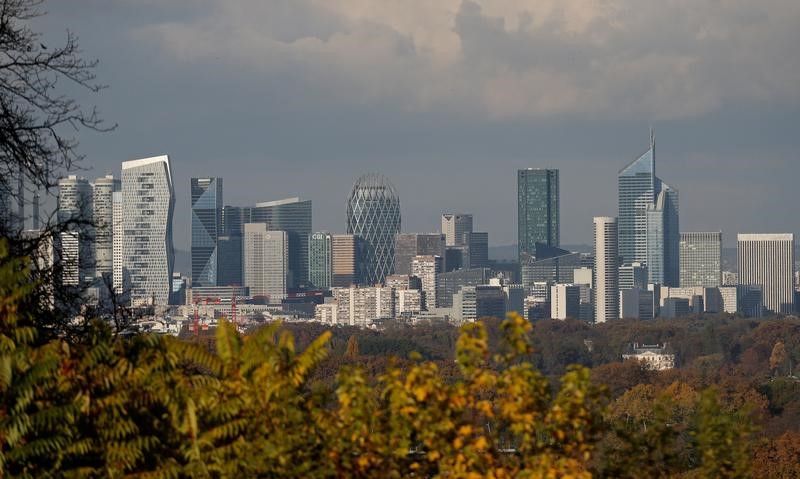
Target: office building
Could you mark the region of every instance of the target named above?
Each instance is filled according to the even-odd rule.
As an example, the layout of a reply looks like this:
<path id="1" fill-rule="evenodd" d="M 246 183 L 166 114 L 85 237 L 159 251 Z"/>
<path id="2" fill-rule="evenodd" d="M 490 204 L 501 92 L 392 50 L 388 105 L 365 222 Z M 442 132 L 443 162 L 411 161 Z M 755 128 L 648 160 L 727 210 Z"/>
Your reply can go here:
<path id="1" fill-rule="evenodd" d="M 620 303 L 620 318 L 629 319 L 649 320 L 655 318 L 654 305 L 654 292 L 640 287 L 625 289 L 620 289 L 619 299 Z"/>
<path id="2" fill-rule="evenodd" d="M 736 285 L 718 287 L 722 303 L 722 310 L 727 313 L 736 314 L 740 314 L 747 317 L 759 317 L 763 315 L 763 302 L 761 286 L 757 285 Z"/>
<path id="3" fill-rule="evenodd" d="M 680 287 L 687 287 L 698 286 L 715 287 L 722 285 L 721 259 L 722 237 L 722 232 L 683 232 L 680 236 Z"/>
<path id="4" fill-rule="evenodd" d="M 539 282 L 547 282 L 553 284 L 561 283 L 566 284 L 574 282 L 574 271 L 584 266 L 584 254 L 570 252 L 561 248 L 551 247 L 541 243 L 536 243 L 530 252 L 522 252 L 520 268 L 522 284 L 527 286 Z"/>
<path id="5" fill-rule="evenodd" d="M 619 266 L 619 277 L 618 282 L 620 290 L 636 288 L 646 288 L 648 283 L 648 270 L 646 266 L 641 263 L 636 262 L 636 263 Z"/>
<path id="6" fill-rule="evenodd" d="M 690 301 L 685 298 L 676 298 L 667 298 L 663 300 L 660 310 L 660 317 L 669 319 L 687 316 L 691 314 Z"/>
<path id="7" fill-rule="evenodd" d="M 93 186 L 93 201 L 94 243 L 95 276 L 100 277 L 111 277 L 113 273 L 113 234 L 114 230 L 113 195 L 121 189 L 121 181 L 111 174 L 101 178 L 96 179 Z"/>
<path id="8" fill-rule="evenodd" d="M 242 236 L 244 232 L 244 224 L 253 222 L 252 219 L 252 207 L 243 207 L 227 205 L 223 207 L 221 219 L 222 223 L 222 234 L 230 236 Z"/>
<path id="9" fill-rule="evenodd" d="M 790 314 L 794 309 L 794 286 L 793 288 L 795 250 L 793 234 L 738 234 L 737 241 L 738 281 L 742 285 L 760 285 L 762 289 L 764 308 L 775 313 Z"/>
<path id="10" fill-rule="evenodd" d="M 469 249 L 469 268 L 480 268 L 489 267 L 488 246 L 488 232 L 471 232 L 466 235 Z"/>
<path id="11" fill-rule="evenodd" d="M 463 269 L 455 271 L 438 274 L 436 280 L 436 295 L 438 307 L 453 307 L 453 297 L 462 286 L 474 286 L 487 284 L 491 276 L 491 270 L 488 268 L 474 268 L 470 269 Z"/>
<path id="12" fill-rule="evenodd" d="M 618 173 L 618 207 L 619 253 L 622 263 L 627 264 L 635 262 L 647 264 L 650 282 L 672 286 L 679 286 L 679 216 L 678 193 L 676 189 L 664 183 L 656 176 L 655 163 L 655 145 L 654 136 L 651 132 L 649 149 Z"/>
<path id="13" fill-rule="evenodd" d="M 92 280 L 95 276 L 94 269 L 93 248 L 94 244 L 93 211 L 93 188 L 85 178 L 80 178 L 72 174 L 66 178 L 61 178 L 58 182 L 58 206 L 57 217 L 60 225 L 64 225 L 65 230 L 60 236 L 57 247 L 62 267 L 62 284 L 70 286 L 81 286 Z"/>
<path id="14" fill-rule="evenodd" d="M 286 296 L 289 272 L 289 241 L 288 234 L 283 231 L 269 231 L 265 223 L 246 223 L 244 227 L 243 250 L 243 272 L 244 286 L 248 288 L 251 296 L 258 297 L 265 297 L 269 304 L 279 304 Z"/>
<path id="15" fill-rule="evenodd" d="M 416 233 L 398 233 L 395 237 L 395 249 L 394 274 L 401 274 L 406 275 L 411 274 L 411 267 L 414 257 L 431 255 L 440 257 L 443 263 L 445 260 L 446 249 L 445 242 L 445 235 L 437 233 L 428 234 Z"/>
<path id="16" fill-rule="evenodd" d="M 461 269 L 469 268 L 470 262 L 469 246 L 465 245 L 461 245 L 457 246 L 446 246 L 444 263 L 446 272 L 455 271 Z"/>
<path id="17" fill-rule="evenodd" d="M 400 232 L 401 223 L 400 202 L 396 190 L 386 177 L 375 174 L 370 174 L 359 177 L 354 184 L 347 201 L 347 233 L 359 236 L 364 242 L 362 265 L 363 282 L 370 285 L 383 283 L 385 277 L 393 273 L 395 249 L 394 236 Z"/>
<path id="18" fill-rule="evenodd" d="M 241 286 L 243 283 L 243 237 L 238 233 L 233 235 L 222 235 L 217 238 L 217 286 Z"/>
<path id="19" fill-rule="evenodd" d="M 168 156 L 160 156 L 123 162 L 122 167 L 123 254 L 123 266 L 125 278 L 130 284 L 130 299 L 133 304 L 148 304 L 165 305 L 169 302 L 174 261 L 174 255 L 172 235 L 172 222 L 175 200 L 170 164 Z"/>
<path id="20" fill-rule="evenodd" d="M 423 309 L 428 310 L 437 307 L 436 290 L 436 283 L 437 275 L 442 273 L 442 260 L 441 256 L 426 255 L 424 256 L 415 256 L 412 261 L 411 274 L 421 280 L 422 300 L 422 305 Z"/>
<path id="21" fill-rule="evenodd" d="M 648 205 L 646 210 L 647 240 L 645 265 L 648 265 L 648 282 L 674 287 L 678 286 L 680 281 L 679 248 L 680 238 L 678 228 L 678 192 L 662 182 L 662 190 L 657 196 L 655 203 Z"/>
<path id="22" fill-rule="evenodd" d="M 551 287 L 551 309 L 550 318 L 562 320 L 566 319 L 579 319 L 581 310 L 581 290 L 580 286 L 572 284 L 556 284 Z"/>
<path id="23" fill-rule="evenodd" d="M 216 286 L 218 282 L 218 237 L 222 234 L 223 178 L 190 178 L 191 209 L 191 278 L 193 287 Z"/>
<path id="24" fill-rule="evenodd" d="M 529 169 L 518 170 L 518 255 L 521 263 L 522 253 L 532 253 L 536 243 L 542 243 L 548 246 L 559 247 L 560 241 L 559 171 L 555 169 Z"/>
<path id="25" fill-rule="evenodd" d="M 112 192 L 112 213 L 113 217 L 112 246 L 113 250 L 112 257 L 112 285 L 115 293 L 119 296 L 123 296 L 129 289 L 129 282 L 125 281 L 124 276 L 124 235 L 123 200 L 122 191 Z"/>
<path id="26" fill-rule="evenodd" d="M 308 257 L 309 249 L 308 243 L 312 230 L 312 202 L 295 197 L 274 201 L 257 203 L 251 211 L 251 223 L 265 223 L 269 231 L 286 231 L 289 243 L 289 266 L 290 276 L 289 287 L 296 287 L 308 283 L 308 275 L 309 261 Z"/>
<path id="27" fill-rule="evenodd" d="M 350 234 L 333 234 L 331 238 L 332 258 L 332 287 L 349 287 L 349 286 L 362 283 L 361 276 L 361 256 L 363 252 L 363 243 L 358 236 Z"/>
<path id="28" fill-rule="evenodd" d="M 506 296 L 501 286 L 483 285 L 477 286 L 464 286 L 453 296 L 453 305 L 454 315 L 460 323 L 464 323 L 473 322 L 479 319 L 486 317 L 504 318 L 506 312 L 505 308 L 506 300 Z"/>
<path id="29" fill-rule="evenodd" d="M 386 287 L 394 288 L 396 290 L 414 289 L 421 290 L 422 284 L 419 277 L 410 275 L 388 275 L 385 282 Z"/>
<path id="30" fill-rule="evenodd" d="M 332 236 L 329 232 L 323 231 L 312 233 L 309 242 L 309 250 L 308 254 L 309 260 L 309 281 L 314 287 L 322 289 L 328 289 L 332 287 L 333 279 L 333 269 L 332 254 L 333 250 L 332 243 Z"/>
<path id="31" fill-rule="evenodd" d="M 473 216 L 470 214 L 462 214 L 444 213 L 441 218 L 441 232 L 446 238 L 446 246 L 463 246 L 467 245 L 466 233 L 472 233 L 473 227 Z"/>
<path id="32" fill-rule="evenodd" d="M 617 218 L 611 217 L 594 217 L 595 269 L 594 279 L 595 289 L 595 322 L 599 323 L 612 320 L 618 317 L 619 296 L 618 277 L 618 253 Z"/>

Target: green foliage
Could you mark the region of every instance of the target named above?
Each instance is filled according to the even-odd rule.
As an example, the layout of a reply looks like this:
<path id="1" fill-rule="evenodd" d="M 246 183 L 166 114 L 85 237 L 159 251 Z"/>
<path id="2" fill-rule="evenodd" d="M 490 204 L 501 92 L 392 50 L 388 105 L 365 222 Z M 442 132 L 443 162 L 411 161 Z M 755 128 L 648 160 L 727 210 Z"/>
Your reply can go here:
<path id="1" fill-rule="evenodd" d="M 9 259 L 0 247 L 0 400 L 0 468 L 3 476 L 42 477 L 457 477 L 590 477 L 594 474 L 619 477 L 662 477 L 684 473 L 704 477 L 744 477 L 750 456 L 748 413 L 726 410 L 713 392 L 697 393 L 691 385 L 677 380 L 664 387 L 639 383 L 606 406 L 605 388 L 595 383 L 584 366 L 569 366 L 555 383 L 527 360 L 535 354 L 531 325 L 515 314 L 500 324 L 475 323 L 463 327 L 455 345 L 455 363 L 424 360 L 419 355 L 387 362 L 381 373 L 372 374 L 358 365 L 342 366 L 333 386 L 315 380 L 314 372 L 330 353 L 331 331 L 304 340 L 299 349 L 292 332 L 276 322 L 242 338 L 231 323 L 220 322 L 212 351 L 200 344 L 150 334 L 120 340 L 105 323 L 91 322 L 82 344 L 69 346 L 62 339 L 36 344 L 36 333 L 20 308 L 31 291 L 24 260 Z M 767 453 L 791 457 L 792 451 L 780 442 Z M 350 342 L 350 356 L 358 356 L 354 342 Z"/>

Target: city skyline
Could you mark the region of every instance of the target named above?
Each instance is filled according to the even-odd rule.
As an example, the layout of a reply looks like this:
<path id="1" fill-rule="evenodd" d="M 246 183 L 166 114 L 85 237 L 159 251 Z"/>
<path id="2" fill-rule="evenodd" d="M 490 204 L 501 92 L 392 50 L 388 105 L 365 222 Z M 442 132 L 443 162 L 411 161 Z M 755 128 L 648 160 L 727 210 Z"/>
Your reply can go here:
<path id="1" fill-rule="evenodd" d="M 391 178 L 404 202 L 404 231 L 435 231 L 441 211 L 468 211 L 475 215 L 475 230 L 491 232 L 492 245 L 516 244 L 515 185 L 506 172 L 529 167 L 559 168 L 561 175 L 561 244 L 590 243 L 592 216 L 615 212 L 614 174 L 646 146 L 642 141 L 650 124 L 659 131 L 659 175 L 680 188 L 682 204 L 704 204 L 703 210 L 683 210 L 681 226 L 686 231 L 800 231 L 800 221 L 789 202 L 800 167 L 797 160 L 800 96 L 793 86 L 798 64 L 781 60 L 795 56 L 797 12 L 769 2 L 746 6 L 724 5 L 717 10 L 691 9 L 691 17 L 670 5 L 636 6 L 641 15 L 622 16 L 627 7 L 603 12 L 575 1 L 555 8 L 511 2 L 501 9 L 496 2 L 444 2 L 435 13 L 422 5 L 408 6 L 410 16 L 430 19 L 418 25 L 427 35 L 413 35 L 410 26 L 368 10 L 333 7 L 315 22 L 300 14 L 304 7 L 320 14 L 318 7 L 297 1 L 266 23 L 239 17 L 224 4 L 181 9 L 167 2 L 79 7 L 83 1 L 48 3 L 49 14 L 38 21 L 46 45 L 63 38 L 67 26 L 79 36 L 85 55 L 102 60 L 96 74 L 111 87 L 95 96 L 76 98 L 98 104 L 104 117 L 120 125 L 113 133 L 80 135 L 87 178 L 117 171 L 118 162 L 167 151 L 174 160 L 176 193 L 175 246 L 188 251 L 190 208 L 187 199 L 190 176 L 219 176 L 238 186 L 226 195 L 229 204 L 248 204 L 300 194 L 314 202 L 315 230 L 342 231 L 342 205 L 353 179 L 365 171 L 379 171 Z M 616 46 L 629 45 L 631 60 L 642 69 L 626 70 L 609 51 L 590 41 L 584 22 L 596 17 L 600 36 Z M 307 55 L 308 70 L 291 60 L 272 65 L 271 51 L 282 44 L 292 52 L 309 42 L 320 42 L 320 55 Z M 416 66 L 430 65 L 426 52 L 452 52 L 453 69 L 403 76 L 407 60 Z M 540 23 L 520 24 L 526 14 L 576 26 L 574 41 L 587 46 L 584 53 Z M 216 17 L 233 31 L 252 31 L 259 40 L 248 51 L 234 48 L 240 37 L 223 38 L 219 31 L 200 28 Z M 484 71 L 510 71 L 506 68 L 479 68 L 486 63 L 518 64 L 532 75 L 517 80 L 482 77 Z M 377 63 L 369 60 L 372 42 L 355 38 L 398 32 L 373 46 L 400 44 Z M 337 64 L 334 45 L 339 45 L 347 76 L 319 75 L 318 64 Z M 750 50 L 734 48 L 752 28 L 763 33 Z M 586 56 L 596 57 L 617 66 L 592 75 Z M 407 97 L 416 92 L 442 101 L 422 106 Z M 563 85 L 546 84 L 548 67 L 564 75 Z M 731 41 L 701 35 L 709 23 Z M 555 50 L 537 57 L 540 34 Z M 267 63 L 245 61 L 236 51 L 254 52 Z M 643 54 L 657 45 L 660 61 L 649 60 Z M 370 33 L 358 19 L 387 27 Z M 607 29 L 613 20 L 631 27 L 621 31 Z M 770 196 L 750 193 L 758 185 L 770 188 Z M 192 41 L 199 30 L 208 32 L 207 40 Z M 548 92 L 555 103 L 542 102 L 539 92 Z M 505 84 L 514 97 L 502 101 Z M 422 48 L 432 41 L 445 50 Z M 152 64 L 146 75 L 135 66 Z M 678 58 L 694 67 L 677 68 Z M 734 246 L 733 236 L 725 235 L 726 246 Z M 444 87 L 449 83 L 455 88 L 456 98 Z M 674 27 L 664 32 L 665 18 Z M 733 26 L 719 24 L 723 15 Z M 309 19 L 298 23 L 284 16 Z M 577 97 L 567 94 L 579 86 Z"/>

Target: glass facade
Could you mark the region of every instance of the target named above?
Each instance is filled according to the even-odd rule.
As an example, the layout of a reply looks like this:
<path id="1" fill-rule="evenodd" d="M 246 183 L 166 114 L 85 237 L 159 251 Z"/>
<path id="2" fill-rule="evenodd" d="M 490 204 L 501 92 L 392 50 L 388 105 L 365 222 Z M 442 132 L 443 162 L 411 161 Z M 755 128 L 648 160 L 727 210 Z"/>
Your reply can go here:
<path id="1" fill-rule="evenodd" d="M 243 248 L 242 235 L 224 235 L 218 237 L 217 250 L 218 267 L 217 276 L 217 280 L 218 286 L 241 286 L 243 283 Z"/>
<path id="2" fill-rule="evenodd" d="M 309 257 L 308 259 L 309 238 L 312 232 L 312 202 L 308 200 L 301 200 L 295 197 L 271 202 L 258 203 L 251 211 L 251 222 L 256 223 L 265 223 L 270 231 L 284 231 L 288 234 L 289 250 L 289 265 L 291 281 L 289 286 L 294 287 L 308 283 Z"/>
<path id="3" fill-rule="evenodd" d="M 436 284 L 436 291 L 437 303 L 439 307 L 453 307 L 453 295 L 457 293 L 462 286 L 475 286 L 487 284 L 491 276 L 491 270 L 488 268 L 474 268 L 472 269 L 463 269 L 455 271 L 442 273 L 437 275 Z"/>
<path id="4" fill-rule="evenodd" d="M 333 237 L 329 232 L 314 232 L 309 239 L 309 282 L 317 288 L 328 289 L 333 286 L 333 264 L 332 260 L 333 246 Z"/>
<path id="5" fill-rule="evenodd" d="M 192 229 L 191 242 L 191 269 L 192 287 L 218 286 L 218 238 L 222 232 L 223 178 L 190 178 L 191 206 L 191 225 Z"/>
<path id="6" fill-rule="evenodd" d="M 420 255 L 429 255 L 440 256 L 445 262 L 446 250 L 445 235 L 436 233 L 431 234 L 411 233 L 400 233 L 395 236 L 395 251 L 394 274 L 398 274 L 407 275 L 411 274 L 411 267 L 414 257 Z"/>
<path id="7" fill-rule="evenodd" d="M 680 287 L 687 287 L 698 286 L 711 287 L 721 286 L 721 264 L 722 232 L 685 232 L 680 234 Z"/>
<path id="8" fill-rule="evenodd" d="M 348 198 L 347 205 L 347 233 L 357 235 L 363 240 L 362 273 L 362 281 L 367 284 L 376 284 L 383 283 L 385 277 L 393 273 L 395 250 L 395 235 L 400 232 L 401 221 L 399 197 L 393 185 L 383 175 L 369 174 L 357 179 Z"/>
<path id="9" fill-rule="evenodd" d="M 522 253 L 530 253 L 537 242 L 552 246 L 559 246 L 560 240 L 559 171 L 554 169 L 526 169 L 518 171 L 518 238 L 519 258 L 522 259 Z"/>

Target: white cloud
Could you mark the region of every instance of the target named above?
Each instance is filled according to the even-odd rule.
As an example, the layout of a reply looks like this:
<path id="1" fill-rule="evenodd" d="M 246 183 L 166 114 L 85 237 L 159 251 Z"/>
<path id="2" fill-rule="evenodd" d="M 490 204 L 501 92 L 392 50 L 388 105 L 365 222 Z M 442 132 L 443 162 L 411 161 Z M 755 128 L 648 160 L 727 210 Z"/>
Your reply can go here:
<path id="1" fill-rule="evenodd" d="M 610 117 L 679 118 L 705 114 L 726 105 L 771 104 L 800 104 L 799 76 L 800 3 L 794 0 L 730 1 L 665 0 L 654 3 L 631 0 L 277 0 L 232 0 L 215 2 L 206 14 L 182 21 L 152 25 L 136 30 L 137 39 L 153 43 L 169 58 L 197 64 L 212 60 L 266 79 L 276 75 L 293 78 L 310 87 L 309 94 L 335 97 L 355 104 L 380 104 L 403 110 L 438 110 L 496 119 L 582 117 Z"/>

